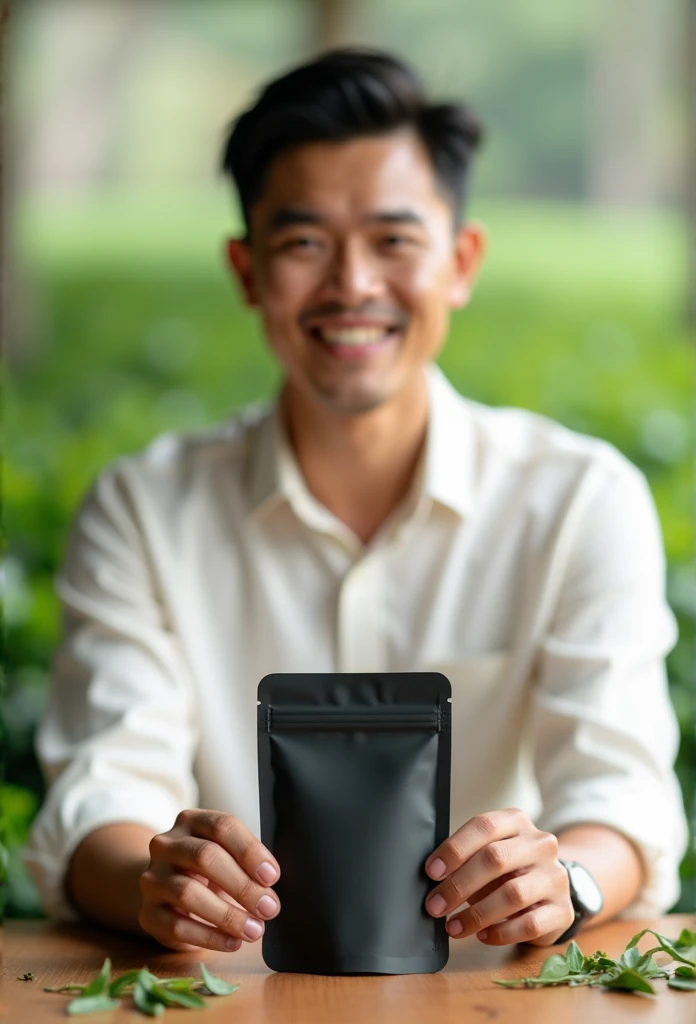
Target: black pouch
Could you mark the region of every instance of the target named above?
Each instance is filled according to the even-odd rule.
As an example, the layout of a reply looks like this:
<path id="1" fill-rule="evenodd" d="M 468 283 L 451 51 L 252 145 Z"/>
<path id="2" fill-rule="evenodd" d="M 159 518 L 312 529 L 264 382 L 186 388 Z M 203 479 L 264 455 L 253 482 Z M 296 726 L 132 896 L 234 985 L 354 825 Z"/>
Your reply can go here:
<path id="1" fill-rule="evenodd" d="M 399 974 L 436 972 L 446 965 L 449 950 L 444 918 L 431 918 L 423 903 L 436 884 L 424 871 L 425 860 L 449 834 L 451 751 L 451 685 L 441 673 L 270 674 L 258 686 L 258 744 L 261 839 L 280 864 L 281 876 L 274 887 L 282 907 L 277 917 L 266 922 L 261 951 L 266 965 L 276 971 L 324 974 Z"/>

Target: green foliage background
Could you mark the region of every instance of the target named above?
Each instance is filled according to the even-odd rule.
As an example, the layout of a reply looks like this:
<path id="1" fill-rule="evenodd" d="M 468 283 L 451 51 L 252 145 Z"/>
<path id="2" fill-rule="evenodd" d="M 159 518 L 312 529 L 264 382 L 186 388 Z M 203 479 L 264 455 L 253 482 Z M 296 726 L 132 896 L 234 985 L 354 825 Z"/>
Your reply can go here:
<path id="1" fill-rule="evenodd" d="M 81 199 L 79 205 L 35 204 L 17 215 L 22 272 L 17 282 L 15 331 L 6 394 L 5 528 L 8 536 L 4 720 L 7 755 L 3 799 L 9 874 L 7 915 L 39 914 L 37 898 L 18 855 L 43 792 L 32 748 L 35 726 L 45 698 L 51 655 L 60 631 L 53 577 L 76 504 L 96 473 L 115 456 L 139 448 L 162 430 L 198 428 L 273 390 L 278 378 L 255 319 L 244 309 L 222 266 L 221 240 L 234 221 L 225 195 L 192 195 Z M 660 512 L 669 564 L 669 595 L 682 635 L 668 662 L 672 694 L 683 732 L 678 768 L 689 813 L 694 807 L 694 728 L 692 646 L 695 606 L 689 565 L 692 553 L 690 460 L 693 369 L 686 309 L 686 243 L 676 217 L 666 214 L 608 215 L 584 207 L 496 203 L 476 211 L 490 229 L 490 256 L 470 308 L 455 314 L 441 365 L 461 392 L 486 403 L 523 406 L 557 419 L 570 427 L 609 439 L 647 473 Z M 696 864 L 693 852 L 684 860 L 682 909 L 694 907 Z"/>

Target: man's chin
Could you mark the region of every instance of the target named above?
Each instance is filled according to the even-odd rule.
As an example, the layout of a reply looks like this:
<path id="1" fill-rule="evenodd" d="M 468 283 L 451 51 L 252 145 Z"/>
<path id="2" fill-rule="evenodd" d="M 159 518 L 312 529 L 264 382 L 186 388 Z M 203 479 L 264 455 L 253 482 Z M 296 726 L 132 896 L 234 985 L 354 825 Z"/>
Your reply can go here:
<path id="1" fill-rule="evenodd" d="M 381 407 L 393 397 L 394 391 L 386 388 L 374 389 L 361 389 L 321 388 L 317 387 L 314 392 L 317 398 L 325 408 L 338 414 L 346 416 L 366 414 Z"/>

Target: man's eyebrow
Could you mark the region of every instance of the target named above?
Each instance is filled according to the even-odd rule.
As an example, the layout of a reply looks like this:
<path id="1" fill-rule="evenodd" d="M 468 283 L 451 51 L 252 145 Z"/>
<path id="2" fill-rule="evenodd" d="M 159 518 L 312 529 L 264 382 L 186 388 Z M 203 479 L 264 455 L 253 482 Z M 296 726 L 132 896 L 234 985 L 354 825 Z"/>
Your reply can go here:
<path id="1" fill-rule="evenodd" d="M 287 207 L 276 210 L 271 218 L 269 226 L 270 231 L 277 231 L 287 227 L 310 224 L 317 225 L 326 223 L 325 217 L 307 208 L 293 207 Z M 406 223 L 424 227 L 424 219 L 413 210 L 405 208 L 393 210 L 382 210 L 368 215 L 364 221 L 368 223 L 401 224 Z"/>
<path id="2" fill-rule="evenodd" d="M 391 210 L 379 211 L 370 215 L 365 219 L 369 222 L 376 222 L 390 224 L 408 223 L 423 226 L 424 222 L 423 218 L 413 210 L 409 209 Z"/>
<path id="3" fill-rule="evenodd" d="M 325 218 L 315 212 L 308 209 L 297 207 L 287 207 L 276 210 L 271 218 L 269 226 L 271 231 L 276 231 L 289 226 L 311 224 L 320 224 L 325 222 Z"/>

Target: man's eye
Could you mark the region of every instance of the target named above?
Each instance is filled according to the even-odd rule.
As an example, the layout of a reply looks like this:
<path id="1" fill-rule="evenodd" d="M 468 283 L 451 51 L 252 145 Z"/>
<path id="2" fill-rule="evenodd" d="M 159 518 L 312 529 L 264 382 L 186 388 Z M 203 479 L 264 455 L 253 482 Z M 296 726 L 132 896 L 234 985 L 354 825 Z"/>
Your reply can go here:
<path id="1" fill-rule="evenodd" d="M 284 248 L 297 248 L 304 249 L 314 247 L 318 244 L 318 240 L 310 238 L 303 237 L 301 238 L 296 238 L 288 240 L 285 244 Z"/>
<path id="2" fill-rule="evenodd" d="M 410 244 L 412 244 L 413 240 L 406 236 L 391 235 L 383 237 L 383 241 L 389 248 L 402 248 Z"/>

